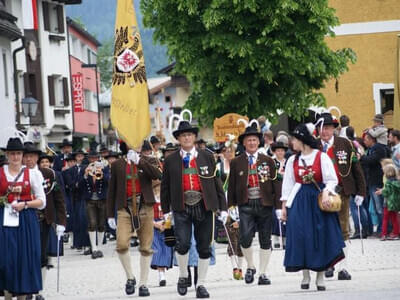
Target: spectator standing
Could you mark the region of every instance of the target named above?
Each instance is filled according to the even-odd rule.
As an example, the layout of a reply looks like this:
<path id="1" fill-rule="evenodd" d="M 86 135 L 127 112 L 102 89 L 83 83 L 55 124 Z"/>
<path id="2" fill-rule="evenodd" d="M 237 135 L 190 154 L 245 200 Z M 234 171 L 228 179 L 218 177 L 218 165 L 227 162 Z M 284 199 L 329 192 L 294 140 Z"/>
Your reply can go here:
<path id="1" fill-rule="evenodd" d="M 393 162 L 393 163 L 398 170 L 400 170 L 400 130 L 394 129 L 389 134 L 389 141 L 391 145 L 392 158 Z"/>

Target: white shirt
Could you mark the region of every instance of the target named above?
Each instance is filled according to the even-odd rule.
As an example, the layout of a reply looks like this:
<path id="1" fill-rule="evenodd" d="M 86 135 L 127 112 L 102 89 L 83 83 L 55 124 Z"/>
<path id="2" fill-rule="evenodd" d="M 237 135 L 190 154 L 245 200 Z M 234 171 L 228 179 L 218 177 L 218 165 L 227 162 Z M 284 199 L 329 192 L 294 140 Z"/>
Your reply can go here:
<path id="1" fill-rule="evenodd" d="M 29 173 L 30 181 L 31 191 L 35 198 L 35 199 L 39 199 L 42 201 L 42 205 L 37 209 L 44 209 L 46 206 L 46 198 L 44 190 L 44 179 L 42 174 L 37 168 L 35 169 L 29 169 Z M 12 182 L 14 181 L 16 176 L 12 176 L 9 172 L 9 170 L 8 165 L 4 165 L 4 171 L 8 182 Z M 17 182 L 22 182 L 23 180 L 24 175 L 22 174 L 19 178 Z"/>
<path id="2" fill-rule="evenodd" d="M 253 154 L 251 154 L 246 151 L 246 154 L 248 158 L 248 162 L 250 160 L 250 156 L 254 157 L 253 158 L 253 164 L 257 162 L 258 156 L 258 152 L 256 152 Z"/>
<path id="3" fill-rule="evenodd" d="M 283 178 L 282 190 L 281 201 L 287 201 L 286 204 L 287 207 L 291 207 L 294 199 L 302 184 L 295 182 L 294 165 L 295 155 L 292 155 L 288 160 Z M 321 166 L 323 183 L 326 185 L 326 189 L 333 191 L 338 183 L 338 179 L 332 161 L 326 153 L 321 153 Z M 311 166 L 314 162 L 318 150 L 313 150 L 310 154 L 306 155 L 301 154 L 299 158 L 299 165 L 303 165 L 302 160 L 303 158 L 307 166 Z"/>
<path id="4" fill-rule="evenodd" d="M 186 157 L 187 153 L 191 154 L 190 155 L 190 160 L 194 159 L 192 158 L 197 158 L 198 153 L 195 147 L 194 147 L 189 151 L 188 152 L 182 149 L 181 148 L 180 153 L 182 158 Z"/>
<path id="5" fill-rule="evenodd" d="M 322 146 L 324 147 L 325 144 L 328 144 L 328 148 L 326 149 L 328 149 L 333 146 L 334 140 L 334 136 L 332 136 L 330 140 L 327 142 L 326 142 L 322 140 L 321 141 Z"/>

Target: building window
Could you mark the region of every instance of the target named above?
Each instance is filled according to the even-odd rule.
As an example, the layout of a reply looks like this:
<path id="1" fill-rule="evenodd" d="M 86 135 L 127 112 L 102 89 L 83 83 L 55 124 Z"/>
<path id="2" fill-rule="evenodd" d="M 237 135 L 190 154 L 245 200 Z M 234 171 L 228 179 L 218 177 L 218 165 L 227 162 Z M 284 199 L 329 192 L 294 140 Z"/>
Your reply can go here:
<path id="1" fill-rule="evenodd" d="M 60 76 L 62 75 L 50 75 L 52 76 L 48 76 L 48 84 L 49 100 L 49 104 L 53 106 L 59 107 L 60 106 L 69 106 L 69 92 L 68 79 L 65 77 Z"/>
<path id="2" fill-rule="evenodd" d="M 84 91 L 84 107 L 86 112 L 86 110 L 90 111 L 91 109 L 91 104 L 92 92 L 90 90 L 86 89 Z"/>
<path id="3" fill-rule="evenodd" d="M 45 2 L 42 2 L 43 11 L 43 15 L 44 29 L 47 31 L 54 33 L 64 33 L 64 9 L 62 5 L 58 5 L 43 1 Z"/>
<path id="4" fill-rule="evenodd" d="M 386 90 L 381 90 L 381 110 L 382 114 L 389 113 L 393 113 L 394 107 L 394 89 L 390 89 Z"/>
<path id="5" fill-rule="evenodd" d="M 8 97 L 9 95 L 9 88 L 8 77 L 7 64 L 7 60 L 6 53 L 4 52 L 2 52 L 2 56 L 3 70 L 4 80 L 5 96 Z"/>

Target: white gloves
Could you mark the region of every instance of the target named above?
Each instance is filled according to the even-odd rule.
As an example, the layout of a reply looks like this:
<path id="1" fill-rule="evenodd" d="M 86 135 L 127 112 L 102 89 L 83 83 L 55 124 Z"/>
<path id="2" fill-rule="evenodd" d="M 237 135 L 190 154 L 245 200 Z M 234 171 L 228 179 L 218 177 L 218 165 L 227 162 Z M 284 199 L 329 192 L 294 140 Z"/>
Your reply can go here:
<path id="1" fill-rule="evenodd" d="M 131 150 L 128 151 L 127 155 L 127 159 L 131 161 L 136 165 L 138 165 L 140 159 L 139 154 L 135 151 L 131 149 Z"/>
<path id="2" fill-rule="evenodd" d="M 221 211 L 220 216 L 218 218 L 224 225 L 226 224 L 228 216 L 228 213 L 225 211 Z"/>
<path id="3" fill-rule="evenodd" d="M 114 230 L 118 227 L 117 226 L 116 223 L 115 218 L 108 218 L 107 222 L 108 222 L 109 227 Z"/>
<path id="4" fill-rule="evenodd" d="M 275 212 L 277 219 L 280 220 L 282 216 L 282 209 L 276 209 Z"/>
<path id="5" fill-rule="evenodd" d="M 56 233 L 58 238 L 62 237 L 64 233 L 66 228 L 64 227 L 66 226 L 60 225 L 56 225 Z"/>
<path id="6" fill-rule="evenodd" d="M 357 206 L 361 206 L 363 202 L 364 198 L 363 196 L 357 195 L 356 195 L 354 200 Z"/>

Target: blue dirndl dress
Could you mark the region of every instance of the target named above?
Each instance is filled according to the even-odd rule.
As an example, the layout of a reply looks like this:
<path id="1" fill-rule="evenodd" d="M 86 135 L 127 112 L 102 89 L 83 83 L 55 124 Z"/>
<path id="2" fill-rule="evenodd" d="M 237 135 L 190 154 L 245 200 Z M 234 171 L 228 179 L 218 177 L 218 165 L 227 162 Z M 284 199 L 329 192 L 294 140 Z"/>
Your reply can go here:
<path id="1" fill-rule="evenodd" d="M 293 201 L 291 208 L 288 209 L 288 216 L 286 230 L 286 247 L 284 263 L 287 272 L 295 272 L 306 269 L 318 272 L 326 270 L 328 267 L 332 267 L 344 257 L 343 249 L 345 246 L 342 236 L 340 225 L 337 213 L 332 213 L 321 211 L 318 205 L 318 197 L 319 191 L 314 184 L 302 184 Z M 320 169 L 320 163 L 318 155 L 314 162 Z M 298 176 L 295 170 L 296 181 L 298 182 Z M 325 186 L 320 183 L 321 190 Z"/>
<path id="2" fill-rule="evenodd" d="M 172 266 L 173 254 L 173 249 L 172 247 L 168 247 L 164 242 L 164 233 L 159 230 L 155 228 L 154 229 L 154 235 L 153 239 L 152 248 L 154 251 L 154 255 L 153 253 L 151 264 L 151 268 L 156 269 L 159 267 L 171 268 Z"/>

